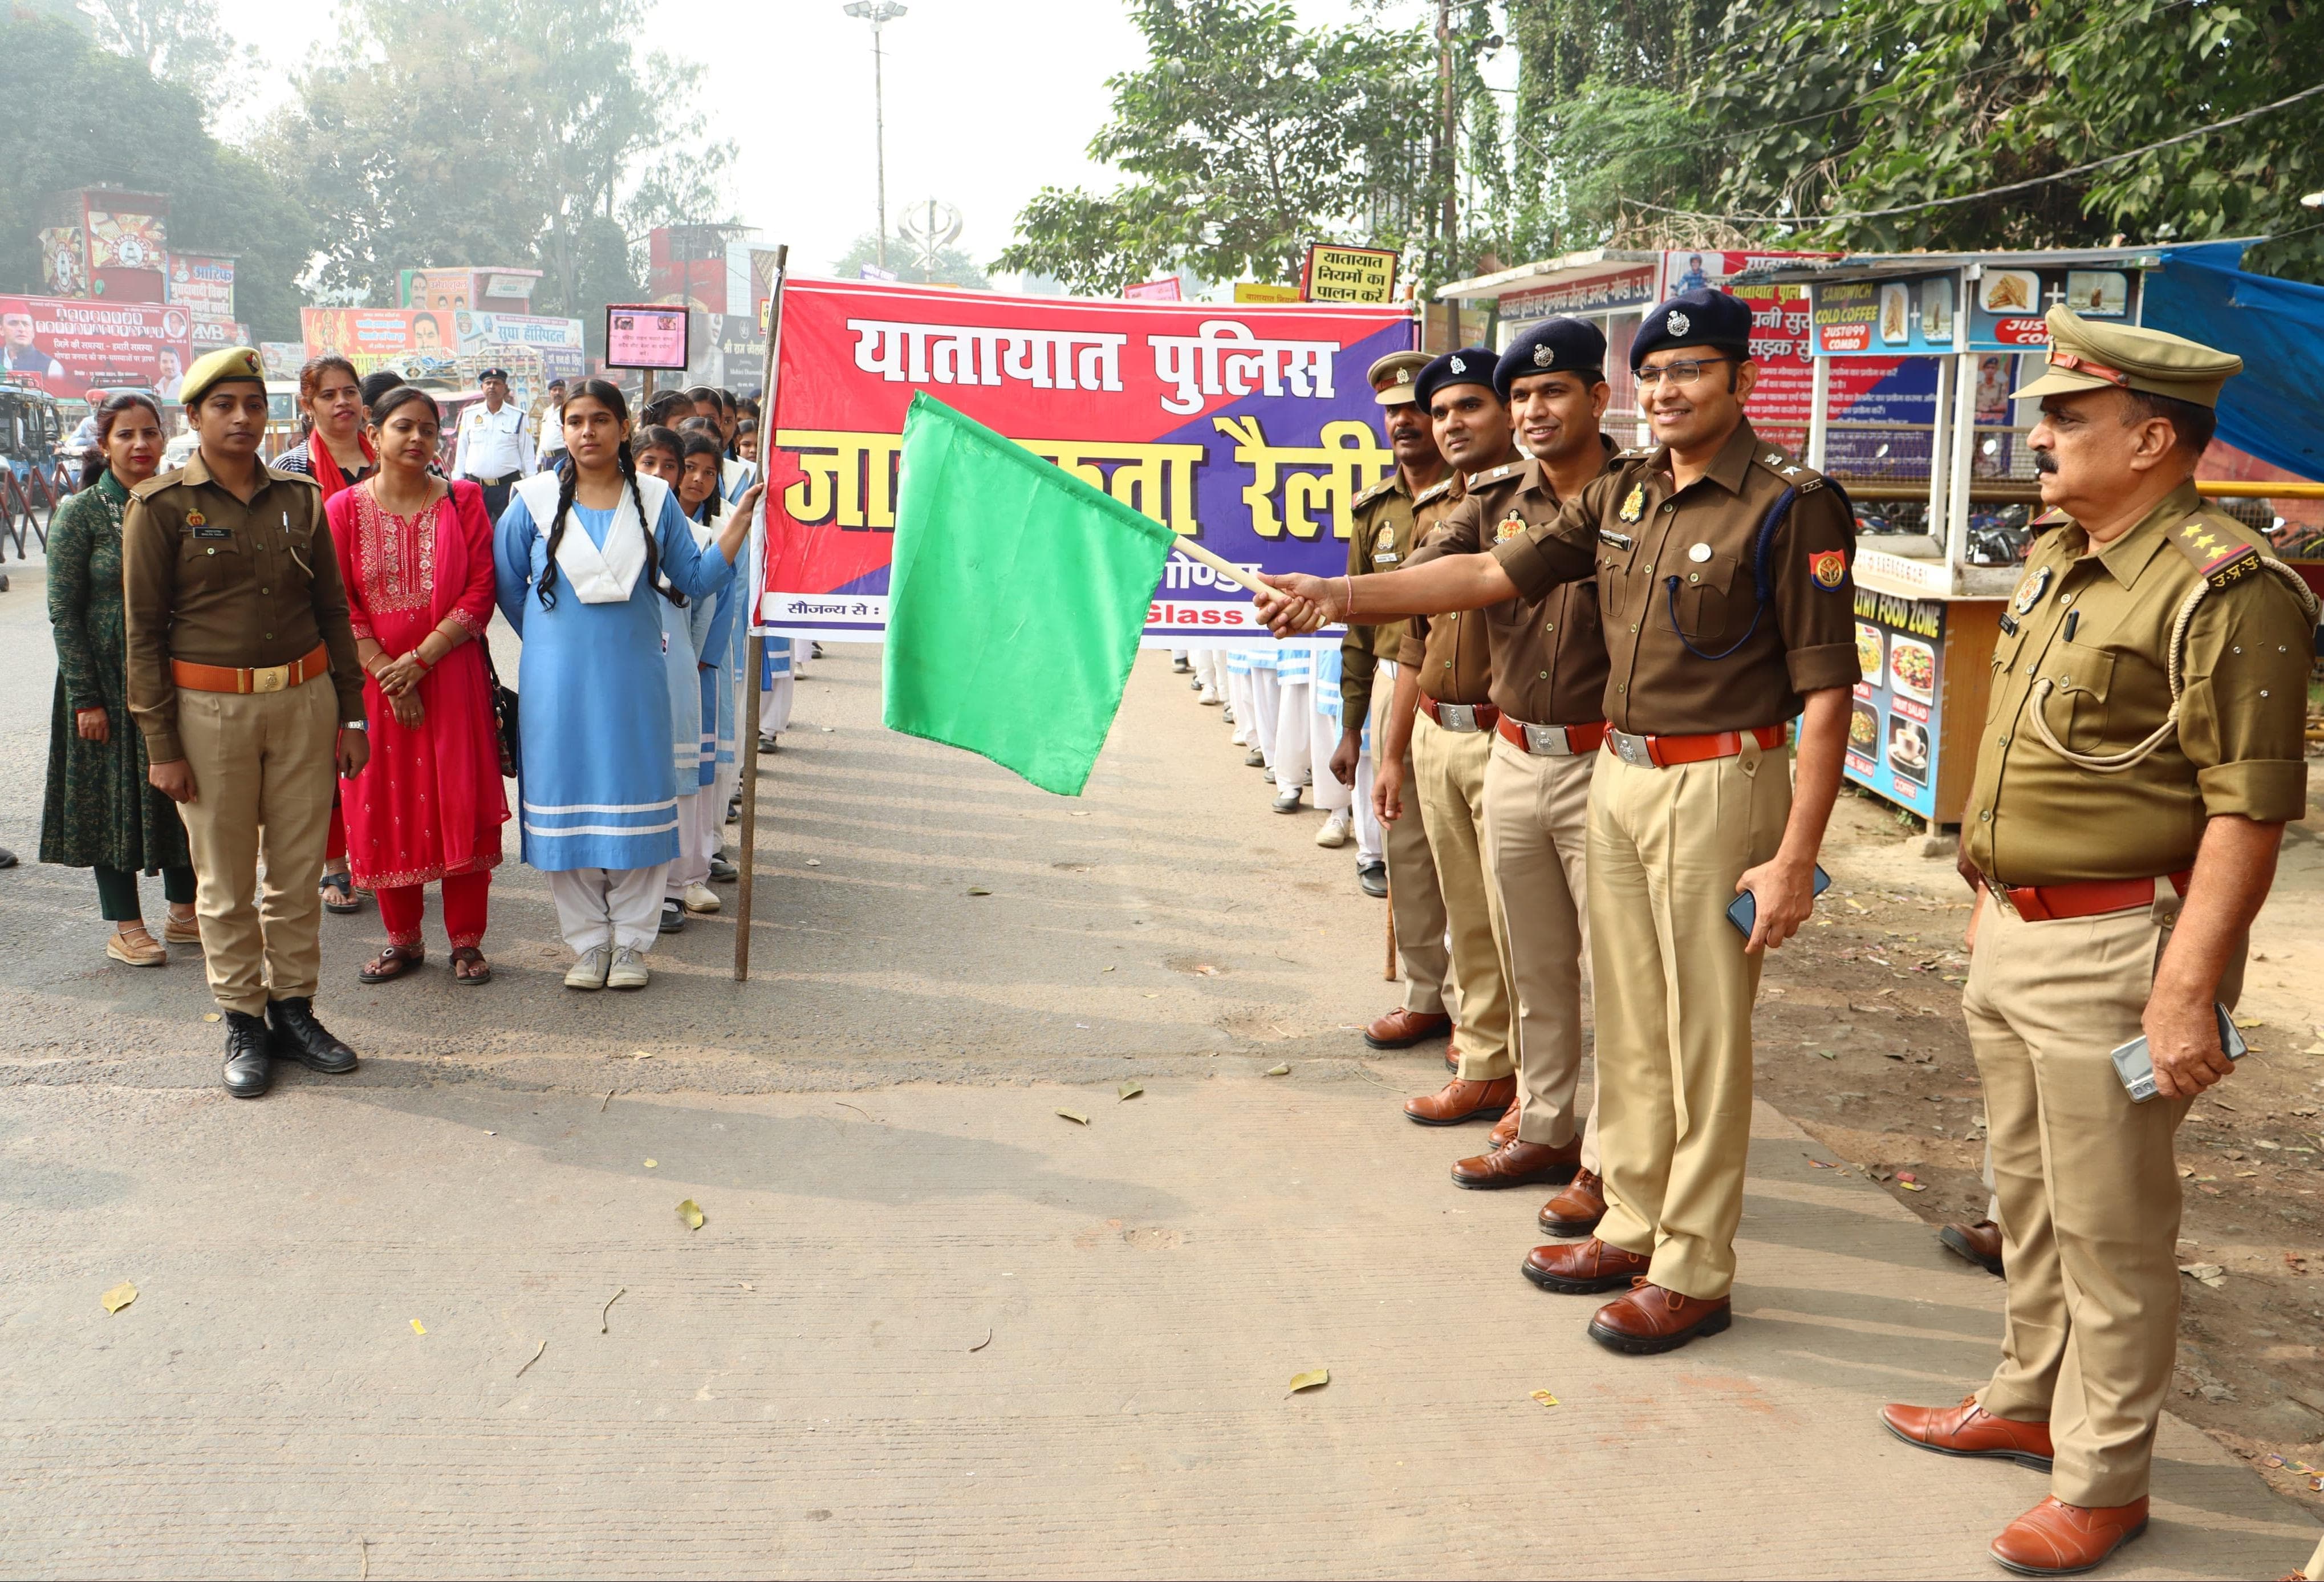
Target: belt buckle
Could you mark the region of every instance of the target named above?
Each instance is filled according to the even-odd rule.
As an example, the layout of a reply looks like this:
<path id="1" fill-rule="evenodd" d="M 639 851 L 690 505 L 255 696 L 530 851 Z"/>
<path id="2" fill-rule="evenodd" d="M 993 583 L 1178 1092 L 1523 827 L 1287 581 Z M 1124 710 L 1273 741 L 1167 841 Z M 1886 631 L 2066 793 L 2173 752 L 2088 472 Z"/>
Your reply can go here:
<path id="1" fill-rule="evenodd" d="M 1436 705 L 1436 720 L 1441 726 L 1449 730 L 1464 733 L 1474 733 L 1480 728 L 1477 722 L 1475 706 L 1441 703 Z"/>
<path id="2" fill-rule="evenodd" d="M 250 672 L 252 680 L 251 689 L 254 694 L 275 693 L 287 690 L 290 680 L 290 665 L 286 664 L 266 667 L 255 667 Z"/>
<path id="3" fill-rule="evenodd" d="M 1609 728 L 1606 740 L 1621 760 L 1635 766 L 1655 767 L 1648 739 L 1644 735 Z"/>
<path id="4" fill-rule="evenodd" d="M 1537 725 L 1527 723 L 1523 725 L 1526 752 L 1531 755 L 1572 755 L 1573 750 L 1565 727 Z"/>

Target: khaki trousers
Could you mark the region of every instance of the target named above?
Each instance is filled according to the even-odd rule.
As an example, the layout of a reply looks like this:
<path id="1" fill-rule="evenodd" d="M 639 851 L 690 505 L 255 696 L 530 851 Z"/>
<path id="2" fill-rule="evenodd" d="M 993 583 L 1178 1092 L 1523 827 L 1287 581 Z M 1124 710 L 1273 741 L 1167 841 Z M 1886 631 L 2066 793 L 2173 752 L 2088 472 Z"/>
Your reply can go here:
<path id="1" fill-rule="evenodd" d="M 1519 1140 L 1562 1148 L 1576 1135 L 1575 1103 L 1582 1051 L 1582 987 L 1589 959 L 1585 875 L 1590 789 L 1599 753 L 1552 757 L 1527 754 L 1495 735 L 1484 782 L 1486 856 L 1504 923 L 1500 938 L 1502 972 L 1515 999 L 1513 1034 L 1518 1075 Z M 1600 1173 L 1595 1093 L 1582 1140 L 1582 1169 Z"/>
<path id="2" fill-rule="evenodd" d="M 1637 766 L 1603 753 L 1591 778 L 1587 865 L 1602 1175 L 1609 1207 L 1597 1233 L 1602 1240 L 1652 1259 L 1649 1278 L 1657 1285 L 1706 1300 L 1727 1296 L 1734 1276 L 1733 1238 L 1741 1210 L 1752 1105 L 1751 1016 L 1761 964 L 1724 914 L 1742 873 L 1775 854 L 1792 800 L 1786 758 L 1748 742 L 1738 756 L 1670 767 Z"/>
<path id="3" fill-rule="evenodd" d="M 2180 1293 L 2175 1252 L 2181 1209 L 2173 1139 L 2190 1100 L 2130 1101 L 2108 1057 L 2113 1048 L 2139 1035 L 2156 958 L 2158 927 L 2146 909 L 2083 919 L 2027 923 L 2008 908 L 1988 904 L 1981 920 L 1964 997 L 1964 1017 L 1983 1086 L 2008 1280 L 2002 1364 L 1979 1395 L 1984 1409 L 2005 1419 L 2050 1421 L 2055 1452 L 2052 1494 L 2082 1506 L 2121 1506 L 2147 1494 L 2153 1439 L 2174 1365 Z"/>
<path id="4" fill-rule="evenodd" d="M 1406 984 L 1404 1008 L 1416 1014 L 1437 1015 L 1447 1012 L 1445 995 L 1450 967 L 1445 939 L 1447 925 L 1445 907 L 1424 819 L 1408 806 L 1403 818 L 1385 826 L 1384 854 L 1389 874 L 1391 906 L 1401 971 Z M 1374 754 L 1384 750 L 1397 668 L 1392 661 L 1380 661 L 1375 674 L 1370 738 Z M 1403 766 L 1406 789 L 1416 800 L 1417 795 L 1411 753 L 1407 750 Z"/>
<path id="5" fill-rule="evenodd" d="M 242 695 L 182 689 L 178 694 L 179 735 L 195 782 L 196 799 L 179 807 L 198 877 L 197 910 L 210 988 L 222 1009 L 263 1015 L 269 1001 L 313 996 L 319 983 L 320 878 L 336 778 L 337 692 L 327 676 L 281 692 Z M 265 872 L 263 895 L 257 894 L 261 863 Z"/>
<path id="6" fill-rule="evenodd" d="M 1493 733 L 1447 731 L 1424 713 L 1416 715 L 1412 736 L 1414 783 L 1449 922 L 1452 964 L 1459 992 L 1460 1078 L 1468 1081 L 1493 1080 L 1512 1075 L 1516 1066 L 1510 1052 L 1510 996 L 1503 977 L 1499 937 L 1502 930 L 1498 893 L 1487 876 L 1483 834 L 1483 786 Z"/>

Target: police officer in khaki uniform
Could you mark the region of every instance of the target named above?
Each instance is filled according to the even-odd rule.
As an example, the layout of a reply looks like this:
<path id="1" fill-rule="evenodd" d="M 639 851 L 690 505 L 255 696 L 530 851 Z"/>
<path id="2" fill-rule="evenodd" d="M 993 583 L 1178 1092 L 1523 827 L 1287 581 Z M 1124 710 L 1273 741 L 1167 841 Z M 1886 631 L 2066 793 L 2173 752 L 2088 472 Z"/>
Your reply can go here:
<path id="1" fill-rule="evenodd" d="M 1542 1212 L 1541 1224 L 1554 1235 L 1588 1235 L 1603 1215 L 1594 1101 L 1586 1128 L 1577 1124 L 1576 1100 L 1582 1049 L 1582 985 L 1588 958 L 1585 884 L 1589 789 L 1607 727 L 1604 699 L 1609 668 L 1594 579 L 1559 585 L 1537 599 L 1510 598 L 1480 612 L 1489 647 L 1491 703 L 1499 711 L 1482 785 L 1486 865 L 1499 902 L 1501 969 L 1515 996 L 1514 1036 L 1518 1103 L 1495 1129 L 1492 1151 L 1452 1166 L 1454 1182 L 1473 1189 L 1571 1182 Z M 1587 321 L 1556 317 L 1522 332 L 1499 356 L 1493 383 L 1511 410 L 1527 459 L 1470 476 L 1465 497 L 1412 563 L 1421 565 L 1443 553 L 1480 553 L 1553 513 L 1609 466 L 1616 449 L 1600 428 L 1610 392 L 1602 375 L 1605 337 Z"/>
<path id="2" fill-rule="evenodd" d="M 1516 1087 L 1510 1044 L 1510 998 L 1499 958 L 1499 901 L 1488 877 L 1483 848 L 1482 786 L 1497 712 L 1490 701 L 1490 653 L 1483 617 L 1472 613 L 1413 620 L 1402 644 L 1382 763 L 1374 781 L 1374 803 L 1384 824 L 1410 817 L 1403 799 L 1406 759 L 1445 904 L 1461 1016 L 1453 1076 L 1439 1091 L 1406 1101 L 1406 1117 L 1424 1124 L 1452 1124 L 1480 1117 L 1499 1122 L 1515 1105 Z M 1417 402 L 1430 415 L 1438 449 L 1454 470 L 1443 487 L 1457 511 L 1464 476 L 1517 460 L 1508 411 L 1492 384 L 1496 356 L 1482 347 L 1442 355 L 1424 368 L 1414 383 Z"/>
<path id="3" fill-rule="evenodd" d="M 2216 1005 L 2234 1001 L 2248 928 L 2268 894 L 2285 821 L 2303 816 L 2307 784 L 2302 731 L 2317 606 L 2302 583 L 2229 516 L 2203 504 L 2191 481 L 2236 357 L 2160 331 L 2088 321 L 2053 306 L 2047 370 L 2015 396 L 2041 399 L 2043 418 L 2029 436 L 2053 526 L 2038 541 L 1996 641 L 1991 700 L 1963 820 L 1962 866 L 1980 906 L 1963 1007 L 1986 1099 L 2009 1289 L 2001 1364 L 1982 1391 L 1954 1408 L 1886 1407 L 1883 1420 L 1901 1439 L 1954 1455 L 2004 1457 L 2050 1470 L 2052 1495 L 2002 1531 L 1990 1552 L 2012 1570 L 2041 1576 L 2088 1569 L 2144 1530 L 2153 1439 L 2174 1366 L 2180 1283 L 2175 1251 L 2181 1201 L 2172 1140 L 2194 1095 L 2230 1074 Z M 2134 1103 L 2110 1052 L 2144 1036 L 2155 1096 Z"/>
<path id="4" fill-rule="evenodd" d="M 1332 619 L 1480 607 L 1596 575 L 1611 670 L 1605 698 L 1610 729 L 1591 780 L 1587 879 L 1606 1214 L 1591 1240 L 1536 1248 L 1524 1269 L 1539 1285 L 1575 1293 L 1629 1289 L 1596 1311 L 1587 1332 L 1613 1350 L 1662 1352 L 1727 1328 L 1752 1103 L 1750 1016 L 1763 952 L 1794 934 L 1812 911 L 1816 853 L 1838 790 L 1856 664 L 1851 591 L 1852 514 L 1836 488 L 1755 434 L 1741 411 L 1758 374 L 1748 350 L 1749 306 L 1708 289 L 1677 295 L 1647 313 L 1630 348 L 1644 413 L 1659 444 L 1623 455 L 1580 495 L 1480 555 L 1455 556 L 1382 578 L 1268 578 L 1279 593 L 1259 601 L 1272 628 L 1292 634 Z M 1792 718 L 1802 718 L 1794 787 L 1782 755 Z M 1753 916 L 1748 939 L 1727 913 L 1748 891 Z"/>
<path id="5" fill-rule="evenodd" d="M 336 772 L 353 779 L 368 756 L 360 668 L 320 493 L 310 478 L 265 467 L 257 456 L 269 415 L 263 365 L 254 350 L 236 347 L 200 358 L 185 376 L 181 398 L 200 445 L 188 465 L 134 489 L 123 525 L 129 707 L 146 740 L 152 782 L 179 803 L 198 881 L 197 907 L 209 982 L 226 1022 L 226 1088 L 238 1097 L 259 1097 L 271 1085 L 270 1056 L 332 1074 L 354 1070 L 357 1057 L 316 1019 L 310 1004 L 319 979 L 320 877 Z M 263 900 L 254 895 L 263 862 Z"/>
<path id="6" fill-rule="evenodd" d="M 1363 574 L 1400 566 L 1446 509 L 1446 467 L 1425 411 L 1416 402 L 1413 379 L 1431 360 L 1425 353 L 1406 350 L 1380 357 L 1368 370 L 1396 466 L 1394 473 L 1356 497 L 1349 550 L 1351 573 Z M 1444 904 L 1424 825 L 1413 818 L 1387 824 L 1382 834 L 1386 868 L 1378 872 L 1360 863 L 1359 878 L 1368 893 L 1388 897 L 1405 990 L 1403 1004 L 1376 1019 L 1365 1029 L 1364 1041 L 1374 1049 L 1402 1049 L 1450 1032 L 1444 994 L 1449 970 Z M 1388 739 L 1387 713 L 1399 671 L 1397 658 L 1406 626 L 1396 622 L 1349 625 L 1342 645 L 1342 737 L 1330 762 L 1330 772 L 1343 783 L 1356 785 L 1364 720 L 1370 717 L 1374 777 Z"/>

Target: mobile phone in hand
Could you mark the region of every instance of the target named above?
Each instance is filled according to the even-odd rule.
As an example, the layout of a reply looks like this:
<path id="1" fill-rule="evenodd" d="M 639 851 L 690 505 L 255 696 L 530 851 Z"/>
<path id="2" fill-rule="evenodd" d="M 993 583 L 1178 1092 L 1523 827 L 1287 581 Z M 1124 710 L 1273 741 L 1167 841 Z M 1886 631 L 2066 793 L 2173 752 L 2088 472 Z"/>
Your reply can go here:
<path id="1" fill-rule="evenodd" d="M 2132 1101 L 2141 1104 L 2157 1096 L 2158 1090 L 2147 1038 L 2143 1034 L 2111 1050 L 2111 1059 Z M 2248 1050 L 2227 1007 L 2215 1003 L 2221 1049 L 2231 1062 L 2239 1059 Z"/>
<path id="2" fill-rule="evenodd" d="M 1726 917 L 1748 941 L 1756 923 L 1756 894 L 1747 890 L 1737 895 L 1726 909 Z M 1818 864 L 1813 870 L 1813 896 L 1821 896 L 1831 885 L 1831 877 Z"/>

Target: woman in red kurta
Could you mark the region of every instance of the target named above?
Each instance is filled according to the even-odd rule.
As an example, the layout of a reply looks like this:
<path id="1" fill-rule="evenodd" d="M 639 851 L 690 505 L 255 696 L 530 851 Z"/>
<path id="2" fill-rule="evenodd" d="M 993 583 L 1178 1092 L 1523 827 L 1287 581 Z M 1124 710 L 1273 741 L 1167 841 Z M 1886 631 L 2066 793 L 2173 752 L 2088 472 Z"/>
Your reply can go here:
<path id="1" fill-rule="evenodd" d="M 414 969 L 422 960 L 423 885 L 440 880 L 455 980 L 469 986 L 489 981 L 490 968 L 478 946 L 485 929 L 489 871 L 502 860 L 501 826 L 508 818 L 491 696 L 479 647 L 495 603 L 492 532 L 477 486 L 429 476 L 440 435 L 438 408 L 427 393 L 406 386 L 386 393 L 372 409 L 370 424 L 380 468 L 371 478 L 332 497 L 326 508 L 347 595 L 359 657 L 367 673 L 366 707 L 373 743 L 369 763 L 344 795 L 355 881 L 374 891 L 389 943 L 359 974 L 364 982 L 385 982 Z"/>

